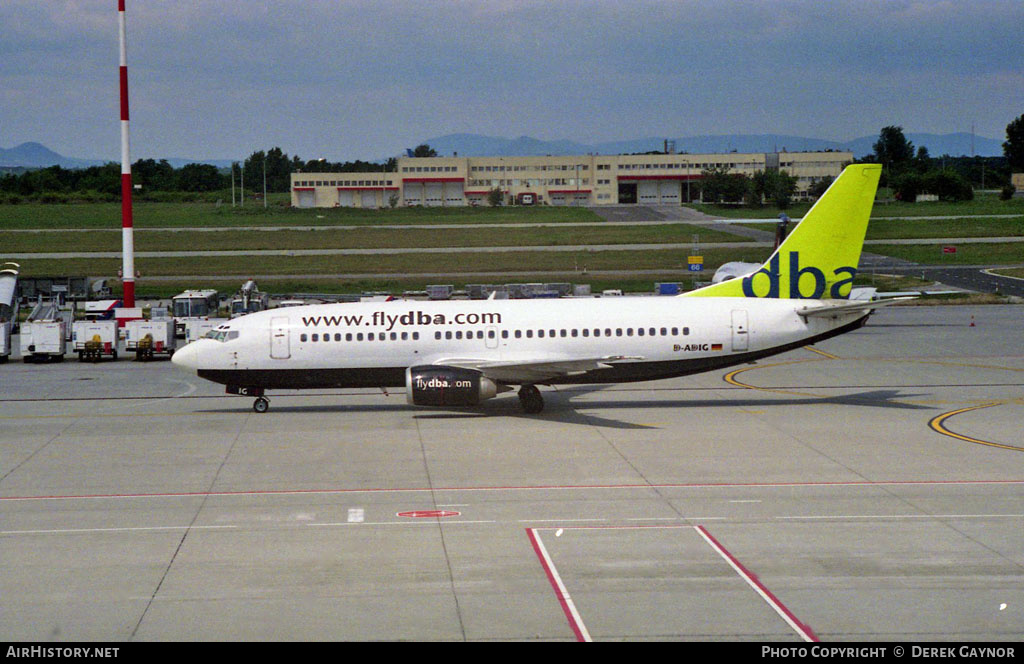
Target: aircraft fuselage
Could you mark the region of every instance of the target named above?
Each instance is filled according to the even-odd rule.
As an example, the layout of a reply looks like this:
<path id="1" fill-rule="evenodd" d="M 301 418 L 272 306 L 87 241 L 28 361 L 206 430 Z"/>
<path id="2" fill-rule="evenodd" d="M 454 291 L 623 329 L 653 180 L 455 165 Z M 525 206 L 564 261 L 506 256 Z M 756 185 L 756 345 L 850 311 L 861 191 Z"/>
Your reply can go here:
<path id="1" fill-rule="evenodd" d="M 549 300 L 407 301 L 313 305 L 265 311 L 237 318 L 219 328 L 224 340 L 202 339 L 177 352 L 174 361 L 196 369 L 199 376 L 226 385 L 271 389 L 404 386 L 406 368 L 416 365 L 442 365 L 457 360 L 485 359 L 497 362 L 569 361 L 578 358 L 628 356 L 605 367 L 536 381 L 542 384 L 606 383 L 660 379 L 712 370 L 765 357 L 858 327 L 867 318 L 863 311 L 834 318 L 804 318 L 796 312 L 816 301 L 742 298 L 623 297 Z M 508 380 L 511 385 L 533 382 Z"/>

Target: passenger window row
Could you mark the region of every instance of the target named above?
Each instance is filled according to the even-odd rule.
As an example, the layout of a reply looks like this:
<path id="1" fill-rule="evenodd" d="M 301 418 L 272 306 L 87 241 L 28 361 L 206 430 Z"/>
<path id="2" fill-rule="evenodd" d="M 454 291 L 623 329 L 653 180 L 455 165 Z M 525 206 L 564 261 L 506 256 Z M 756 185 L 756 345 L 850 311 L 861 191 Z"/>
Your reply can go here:
<path id="1" fill-rule="evenodd" d="M 610 328 L 554 329 L 502 330 L 500 334 L 502 339 L 541 338 L 560 338 L 598 337 L 669 336 L 689 335 L 690 331 L 688 327 L 663 327 L 657 328 Z M 464 332 L 460 331 L 435 331 L 435 340 L 468 339 L 483 339 L 485 335 L 484 331 L 477 330 Z M 496 332 L 489 329 L 486 333 L 487 338 L 492 339 L 496 338 Z"/>
<path id="2" fill-rule="evenodd" d="M 340 333 L 333 333 L 333 341 L 337 342 L 341 342 L 343 338 L 345 342 L 360 341 L 384 341 L 388 340 L 395 341 L 399 340 L 406 341 L 410 339 L 418 341 L 420 337 L 419 332 L 414 332 L 410 333 L 406 332 L 376 333 L 370 333 L 347 333 L 343 335 Z M 303 332 L 300 336 L 300 342 L 310 341 L 315 342 L 321 341 L 326 342 L 332 341 L 332 335 L 329 333 L 320 334 L 316 333 L 309 335 Z"/>
<path id="3" fill-rule="evenodd" d="M 689 327 L 628 328 L 539 329 L 515 330 L 501 330 L 500 335 L 501 339 L 565 338 L 656 336 L 687 336 L 691 333 Z M 344 333 L 333 333 L 334 342 L 371 341 L 396 341 L 419 340 L 420 336 L 418 332 Z M 498 333 L 494 330 L 450 331 L 435 331 L 434 340 L 490 339 L 496 339 Z M 332 333 L 301 333 L 300 342 L 331 342 Z"/>

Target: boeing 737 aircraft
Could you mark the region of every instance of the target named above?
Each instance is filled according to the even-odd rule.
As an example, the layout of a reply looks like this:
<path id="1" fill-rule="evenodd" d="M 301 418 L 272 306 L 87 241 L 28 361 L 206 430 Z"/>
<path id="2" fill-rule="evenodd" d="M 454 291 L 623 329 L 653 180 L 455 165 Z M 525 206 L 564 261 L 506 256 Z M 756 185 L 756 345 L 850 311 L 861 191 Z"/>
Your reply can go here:
<path id="1" fill-rule="evenodd" d="M 554 300 L 408 301 L 327 304 L 267 310 L 236 318 L 173 354 L 173 363 L 226 386 L 229 393 L 256 397 L 254 411 L 268 411 L 267 389 L 405 387 L 410 404 L 439 407 L 473 406 L 517 386 L 522 408 L 526 413 L 540 413 L 544 404 L 538 385 L 628 382 L 669 378 L 725 368 L 784 352 L 859 328 L 874 308 L 891 302 L 848 302 L 880 174 L 880 165 L 853 165 L 846 168 L 769 260 L 754 273 L 677 296 Z"/>

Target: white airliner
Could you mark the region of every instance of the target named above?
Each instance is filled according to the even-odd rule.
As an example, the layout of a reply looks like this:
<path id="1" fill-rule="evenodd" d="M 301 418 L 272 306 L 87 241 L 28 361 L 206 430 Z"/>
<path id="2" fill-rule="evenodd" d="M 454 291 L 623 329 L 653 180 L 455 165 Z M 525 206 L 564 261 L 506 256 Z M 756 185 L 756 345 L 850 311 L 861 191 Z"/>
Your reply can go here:
<path id="1" fill-rule="evenodd" d="M 254 411 L 268 411 L 267 389 L 405 387 L 410 404 L 440 407 L 474 406 L 516 386 L 524 412 L 539 413 L 544 403 L 537 385 L 628 382 L 669 378 L 724 368 L 778 354 L 861 327 L 873 308 L 893 302 L 848 302 L 880 173 L 879 165 L 849 165 L 759 271 L 677 296 L 550 300 L 406 301 L 326 304 L 267 310 L 236 318 L 173 354 L 173 362 L 209 380 L 226 385 L 228 393 L 255 397 Z"/>

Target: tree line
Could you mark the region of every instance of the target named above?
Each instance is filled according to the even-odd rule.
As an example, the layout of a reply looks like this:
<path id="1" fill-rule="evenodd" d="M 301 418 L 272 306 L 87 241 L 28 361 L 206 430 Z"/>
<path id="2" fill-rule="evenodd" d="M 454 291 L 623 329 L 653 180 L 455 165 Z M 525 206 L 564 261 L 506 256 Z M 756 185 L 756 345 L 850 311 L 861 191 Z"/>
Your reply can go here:
<path id="1" fill-rule="evenodd" d="M 708 203 L 742 203 L 751 207 L 760 207 L 768 202 L 782 210 L 789 207 L 797 190 L 797 178 L 784 170 L 770 169 L 756 171 L 752 176 L 731 173 L 729 167 L 724 165 L 709 168 L 702 171 L 700 180 L 692 185 L 692 192 L 700 191 L 701 201 Z"/>
<path id="2" fill-rule="evenodd" d="M 1007 141 L 1003 143 L 1004 157 L 941 156 L 932 158 L 925 146 L 916 149 L 903 133 L 902 126 L 887 126 L 881 130 L 872 153 L 853 163 L 877 163 L 884 166 L 880 186 L 889 188 L 897 200 L 913 202 L 922 194 L 931 194 L 944 201 L 972 200 L 976 189 L 1001 189 L 1001 198 L 1008 199 L 1015 193 L 1010 181 L 1010 173 L 1024 171 L 1024 114 L 1010 123 L 1006 129 Z M 727 167 L 703 170 L 699 184 L 704 202 L 723 203 L 741 203 L 757 207 L 769 202 L 782 209 L 789 205 L 796 191 L 796 179 L 783 170 L 757 171 L 752 177 L 731 173 Z M 808 192 L 813 199 L 819 197 L 833 181 L 830 177 L 812 184 Z"/>
<path id="3" fill-rule="evenodd" d="M 246 191 L 262 193 L 265 172 L 267 193 L 290 192 L 290 175 L 295 172 L 394 172 L 397 160 L 393 158 L 382 163 L 362 161 L 332 162 L 322 159 L 304 160 L 297 156 L 290 156 L 278 146 L 266 151 L 255 151 L 243 161 L 233 163 L 230 168 L 219 168 L 213 165 L 194 163 L 175 168 L 166 160 L 141 159 L 132 164 L 132 180 L 141 199 L 149 198 L 152 192 L 179 194 L 199 194 L 225 191 L 244 183 Z M 120 199 L 121 189 L 120 164 L 110 162 L 101 166 L 73 169 L 56 166 L 0 175 L 0 202 L 16 203 L 23 199 L 47 202 L 64 202 L 71 199 L 91 201 L 111 201 Z M 420 146 L 416 152 L 422 152 L 421 148 L 434 152 L 427 146 Z"/>
<path id="4" fill-rule="evenodd" d="M 944 200 L 970 200 L 975 188 L 1001 189 L 1004 199 L 1013 195 L 1010 173 L 1024 171 L 1024 114 L 1007 125 L 1003 157 L 931 157 L 925 147 L 914 148 L 899 126 L 887 126 L 882 129 L 871 154 L 855 163 L 878 163 L 884 165 L 881 186 L 890 188 L 897 199 L 912 202 L 921 194 L 933 194 Z M 303 160 L 298 156 L 290 156 L 278 146 L 266 151 L 254 151 L 244 160 L 225 168 L 195 162 L 176 169 L 165 160 L 142 159 L 132 165 L 133 184 L 137 185 L 142 199 L 153 196 L 151 192 L 174 194 L 201 194 L 228 190 L 244 181 L 247 192 L 262 192 L 265 176 L 267 193 L 281 193 L 290 191 L 291 174 L 298 172 L 395 172 L 397 159 L 392 158 L 383 163 L 362 161 L 332 162 L 322 159 Z M 22 198 L 47 202 L 63 202 L 71 198 L 83 200 L 118 200 L 120 196 L 120 165 L 113 162 L 81 169 L 68 169 L 57 166 L 0 175 L 0 202 L 19 202 Z M 797 179 L 784 170 L 766 169 L 751 176 L 730 173 L 727 166 L 703 170 L 701 180 L 692 185 L 706 203 L 744 203 L 751 206 L 771 204 L 783 209 L 789 206 L 796 192 Z M 813 198 L 820 196 L 832 182 L 827 178 L 812 184 L 808 193 Z M 414 157 L 434 157 L 438 153 L 425 143 L 410 151 Z"/>

